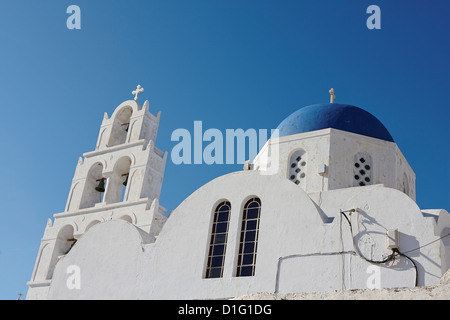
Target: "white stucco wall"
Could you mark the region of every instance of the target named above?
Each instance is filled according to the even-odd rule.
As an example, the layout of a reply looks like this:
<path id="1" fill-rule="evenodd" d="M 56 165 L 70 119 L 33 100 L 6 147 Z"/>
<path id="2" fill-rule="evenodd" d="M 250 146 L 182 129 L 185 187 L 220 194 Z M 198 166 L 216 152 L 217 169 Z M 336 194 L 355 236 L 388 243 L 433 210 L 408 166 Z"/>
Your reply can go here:
<path id="1" fill-rule="evenodd" d="M 352 288 L 366 289 L 368 275 L 367 268 L 370 264 L 353 253 L 340 253 L 353 251 L 352 239 L 346 222 L 338 211 L 358 208 L 360 212 L 351 216 L 355 229 L 355 239 L 361 253 L 372 259 L 380 259 L 390 251 L 386 249 L 385 229 L 396 228 L 400 231 L 400 250 L 406 252 L 438 239 L 434 233 L 435 219 L 424 217 L 413 200 L 398 190 L 377 186 L 351 188 L 320 193 L 320 199 L 313 195 L 314 201 L 300 188 L 286 179 L 278 176 L 263 175 L 257 171 L 241 171 L 217 178 L 197 190 L 174 210 L 154 243 L 148 244 L 138 237 L 135 227 L 120 227 L 120 232 L 116 231 L 117 226 L 128 222 L 109 221 L 95 226 L 85 234 L 65 258 L 58 263 L 50 288 L 50 298 L 98 297 L 109 297 L 111 289 L 121 290 L 134 299 L 184 299 L 227 298 L 262 292 L 276 292 L 280 293 L 340 290 Z M 254 196 L 260 197 L 262 205 L 255 277 L 235 277 L 242 207 L 246 200 Z M 232 207 L 223 277 L 214 279 L 204 279 L 212 216 L 215 206 L 222 200 L 230 201 Z M 432 285 L 438 283 L 442 274 L 440 258 L 440 241 L 435 242 L 410 253 L 419 268 L 419 285 Z M 415 272 L 410 262 L 403 258 L 399 258 L 389 265 L 381 266 L 381 287 L 414 287 Z M 64 272 L 69 264 L 82 263 L 82 284 L 84 275 L 90 284 L 78 290 L 68 290 L 65 284 L 67 276 Z M 97 275 L 92 259 L 108 265 L 108 269 L 101 269 L 109 275 Z M 125 280 L 113 281 L 116 276 Z M 106 284 L 106 278 L 113 282 Z"/>
<path id="2" fill-rule="evenodd" d="M 450 300 L 450 272 L 447 272 L 441 279 L 439 285 L 411 288 L 400 288 L 378 289 L 367 289 L 363 290 L 359 289 L 345 290 L 322 292 L 300 293 L 279 294 L 267 293 L 259 293 L 235 298 L 232 300 Z"/>
<path id="3" fill-rule="evenodd" d="M 149 242 L 149 235 L 127 222 L 116 220 L 103 224 L 94 225 L 84 236 L 73 248 L 70 253 L 64 257 L 58 262 L 50 288 L 48 296 L 49 299 L 95 299 L 101 297 L 105 299 L 138 299 L 137 291 L 140 280 L 139 276 L 143 257 L 143 244 Z M 67 282 L 74 273 L 69 267 L 76 266 L 80 271 L 80 289 L 75 288 L 71 289 L 67 286 Z"/>

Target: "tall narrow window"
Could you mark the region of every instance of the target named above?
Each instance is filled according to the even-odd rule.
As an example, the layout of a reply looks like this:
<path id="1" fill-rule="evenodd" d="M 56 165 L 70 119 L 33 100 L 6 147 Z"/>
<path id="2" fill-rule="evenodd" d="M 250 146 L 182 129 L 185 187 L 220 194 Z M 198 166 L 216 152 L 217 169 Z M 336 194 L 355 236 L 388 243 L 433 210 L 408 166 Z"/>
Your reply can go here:
<path id="1" fill-rule="evenodd" d="M 205 277 L 208 278 L 217 278 L 222 277 L 223 273 L 224 260 L 225 256 L 228 232 L 228 226 L 230 217 L 231 207 L 230 203 L 228 201 L 224 201 L 218 205 L 214 213 L 214 218 L 212 226 L 209 250 L 207 262 L 206 274 Z"/>
<path id="2" fill-rule="evenodd" d="M 261 206 L 261 202 L 259 198 L 251 198 L 245 205 L 243 211 L 241 231 L 240 238 L 238 259 L 236 276 L 253 276 L 255 273 L 255 265 L 257 248 L 259 225 Z"/>

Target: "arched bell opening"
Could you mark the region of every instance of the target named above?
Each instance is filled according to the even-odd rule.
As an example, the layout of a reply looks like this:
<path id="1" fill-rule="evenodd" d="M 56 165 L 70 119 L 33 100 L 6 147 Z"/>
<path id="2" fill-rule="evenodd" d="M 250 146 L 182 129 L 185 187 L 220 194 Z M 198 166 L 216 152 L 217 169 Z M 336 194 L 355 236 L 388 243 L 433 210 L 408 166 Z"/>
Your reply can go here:
<path id="1" fill-rule="evenodd" d="M 108 146 L 113 146 L 122 144 L 126 142 L 127 137 L 129 130 L 130 124 L 130 120 L 133 112 L 132 108 L 128 106 L 119 111 L 114 120 L 113 123 L 109 140 Z"/>
<path id="2" fill-rule="evenodd" d="M 66 225 L 61 228 L 58 233 L 56 239 L 52 256 L 47 276 L 47 279 L 52 279 L 53 274 L 54 270 L 59 258 L 64 255 L 68 254 L 76 242 L 77 241 L 74 237 L 74 227 L 71 225 Z"/>
<path id="3" fill-rule="evenodd" d="M 128 200 L 127 199 L 127 188 L 129 184 L 128 181 L 131 163 L 131 159 L 128 157 L 123 157 L 117 161 L 112 174 L 108 180 L 108 188 L 107 192 L 105 196 L 105 202 L 109 204 Z"/>
<path id="4" fill-rule="evenodd" d="M 102 163 L 95 163 L 90 169 L 88 173 L 86 178 L 85 185 L 80 205 L 80 209 L 92 207 L 96 204 L 102 202 L 103 195 L 105 191 L 106 187 L 106 178 L 103 177 L 103 167 Z"/>

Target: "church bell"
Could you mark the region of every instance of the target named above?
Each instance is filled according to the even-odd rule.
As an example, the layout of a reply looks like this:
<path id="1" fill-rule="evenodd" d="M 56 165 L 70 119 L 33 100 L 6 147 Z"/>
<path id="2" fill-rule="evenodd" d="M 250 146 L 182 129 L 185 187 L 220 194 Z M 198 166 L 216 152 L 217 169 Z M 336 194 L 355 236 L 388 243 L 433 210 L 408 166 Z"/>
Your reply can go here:
<path id="1" fill-rule="evenodd" d="M 96 188 L 95 186 L 95 190 L 99 192 L 105 192 L 105 184 L 104 180 L 106 179 L 100 179 L 98 184 Z"/>
<path id="2" fill-rule="evenodd" d="M 128 178 L 128 173 L 125 177 L 125 179 L 123 183 L 124 186 L 127 186 Z"/>

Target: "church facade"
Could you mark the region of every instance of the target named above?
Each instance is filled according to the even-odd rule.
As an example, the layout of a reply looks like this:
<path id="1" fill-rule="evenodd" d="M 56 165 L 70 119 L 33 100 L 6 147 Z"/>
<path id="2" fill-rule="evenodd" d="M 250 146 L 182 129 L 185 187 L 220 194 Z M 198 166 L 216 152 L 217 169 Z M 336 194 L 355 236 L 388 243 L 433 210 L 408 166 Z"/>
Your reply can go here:
<path id="1" fill-rule="evenodd" d="M 148 100 L 142 106 L 135 100 L 124 101 L 109 118 L 105 112 L 95 150 L 84 154 L 78 161 L 64 212 L 55 214 L 47 223 L 30 281 L 27 299 L 203 299 L 228 298 L 257 293 L 292 293 L 374 288 L 409 287 L 435 285 L 450 267 L 450 216 L 445 209 L 421 209 L 416 205 L 415 174 L 387 129 L 373 115 L 355 106 L 335 103 L 311 105 L 300 109 L 284 120 L 256 157 L 245 165 L 243 170 L 218 177 L 196 190 L 169 214 L 159 203 L 167 155 L 155 146 L 160 117 L 150 113 Z"/>

